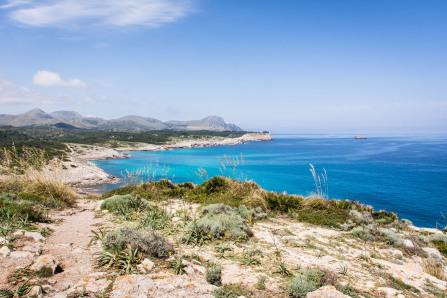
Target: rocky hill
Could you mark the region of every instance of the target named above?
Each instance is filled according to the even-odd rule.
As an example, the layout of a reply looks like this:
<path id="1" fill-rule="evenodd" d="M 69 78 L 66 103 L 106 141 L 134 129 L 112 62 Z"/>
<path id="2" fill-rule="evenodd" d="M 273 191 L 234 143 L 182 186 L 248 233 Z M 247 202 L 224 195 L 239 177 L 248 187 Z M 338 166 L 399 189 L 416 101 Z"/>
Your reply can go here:
<path id="1" fill-rule="evenodd" d="M 179 121 L 173 120 L 165 122 L 154 118 L 131 115 L 126 116 L 116 119 L 107 120 L 102 118 L 92 117 L 86 117 L 74 111 L 58 111 L 51 113 L 47 113 L 37 108 L 24 113 L 16 115 L 0 114 L 0 125 L 5 126 L 13 126 L 17 127 L 50 125 L 51 126 L 68 128 L 69 127 L 76 128 L 106 130 L 131 131 L 162 130 L 166 129 L 179 130 L 185 130 L 189 131 L 194 130 L 227 131 L 242 131 L 242 129 L 236 125 L 227 123 L 220 116 L 209 116 L 201 120 L 183 121 Z"/>

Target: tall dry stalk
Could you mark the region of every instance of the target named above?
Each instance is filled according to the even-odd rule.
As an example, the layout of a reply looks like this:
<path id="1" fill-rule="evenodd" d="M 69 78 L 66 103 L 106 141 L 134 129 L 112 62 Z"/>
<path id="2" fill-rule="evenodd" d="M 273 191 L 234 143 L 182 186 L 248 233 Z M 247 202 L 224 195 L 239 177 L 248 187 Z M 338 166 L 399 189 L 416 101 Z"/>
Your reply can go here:
<path id="1" fill-rule="evenodd" d="M 327 173 L 325 169 L 323 167 L 323 171 L 324 172 L 319 175 L 316 174 L 316 170 L 312 164 L 310 164 L 310 170 L 314 179 L 315 184 L 316 188 L 316 196 L 322 198 L 327 199 L 329 198 L 328 193 L 328 184 Z"/>
<path id="2" fill-rule="evenodd" d="M 240 157 L 238 156 L 230 157 L 225 154 L 223 159 L 219 157 L 218 158 L 222 165 L 219 169 L 222 175 L 233 178 L 233 179 L 241 181 L 247 181 L 247 171 L 245 165 L 245 161 L 242 153 L 241 152 Z"/>
<path id="3" fill-rule="evenodd" d="M 142 167 L 144 168 L 133 169 L 130 171 L 126 170 L 126 171 L 122 173 L 123 180 L 125 185 L 136 185 L 140 183 L 156 181 L 159 176 L 161 180 L 162 179 L 173 180 L 174 176 L 170 177 L 169 175 L 170 168 L 166 166 L 161 167 L 158 161 L 151 163 L 147 166 Z"/>

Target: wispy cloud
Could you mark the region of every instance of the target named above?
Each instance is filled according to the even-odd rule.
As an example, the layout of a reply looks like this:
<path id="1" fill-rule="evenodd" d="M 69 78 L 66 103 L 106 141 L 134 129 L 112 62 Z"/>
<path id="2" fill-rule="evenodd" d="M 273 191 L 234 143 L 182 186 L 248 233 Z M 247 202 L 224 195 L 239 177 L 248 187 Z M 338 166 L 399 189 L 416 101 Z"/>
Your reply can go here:
<path id="1" fill-rule="evenodd" d="M 57 1 L 51 0 L 8 0 L 6 5 L 0 6 L 1 8 L 10 10 L 9 17 L 13 20 L 21 24 L 36 27 L 85 27 L 93 25 L 108 27 L 147 26 L 156 27 L 163 24 L 173 22 L 192 11 L 191 6 L 192 0 L 125 0 L 61 0 Z"/>
<path id="2" fill-rule="evenodd" d="M 15 85 L 15 84 L 7 80 L 0 80 L 0 104 L 56 104 L 72 102 L 74 100 L 68 96 L 50 95 L 32 91 L 24 87 Z"/>
<path id="3" fill-rule="evenodd" d="M 88 87 L 86 83 L 80 80 L 75 78 L 73 79 L 63 80 L 60 76 L 59 74 L 50 71 L 42 70 L 36 73 L 33 77 L 33 83 L 36 85 L 46 87 L 64 87 L 83 88 Z"/>

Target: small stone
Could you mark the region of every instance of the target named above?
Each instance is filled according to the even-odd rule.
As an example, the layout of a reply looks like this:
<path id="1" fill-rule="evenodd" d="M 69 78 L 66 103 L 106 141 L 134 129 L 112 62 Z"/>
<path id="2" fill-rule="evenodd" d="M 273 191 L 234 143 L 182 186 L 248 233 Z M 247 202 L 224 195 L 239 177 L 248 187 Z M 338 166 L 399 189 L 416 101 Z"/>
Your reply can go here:
<path id="1" fill-rule="evenodd" d="M 345 295 L 337 290 L 334 286 L 324 286 L 313 292 L 308 293 L 306 297 L 309 298 L 350 298 L 350 296 Z"/>
<path id="2" fill-rule="evenodd" d="M 0 237 L 0 245 L 8 244 L 9 242 L 6 238 L 2 237 Z"/>
<path id="3" fill-rule="evenodd" d="M 0 254 L 2 257 L 6 257 L 10 255 L 10 250 L 7 246 L 3 246 L 0 250 Z"/>
<path id="4" fill-rule="evenodd" d="M 189 275 L 195 274 L 193 273 L 195 272 L 193 267 L 192 266 L 188 266 L 184 268 L 185 272 Z"/>
<path id="5" fill-rule="evenodd" d="M 56 258 L 51 255 L 42 255 L 37 259 L 31 267 L 30 269 L 33 271 L 38 271 L 43 267 L 48 267 L 52 269 L 53 274 L 55 273 L 56 269 L 59 265 L 59 261 L 55 259 Z"/>
<path id="6" fill-rule="evenodd" d="M 206 272 L 206 268 L 202 266 L 198 265 L 192 265 L 192 266 L 194 270 L 199 272 L 203 274 L 207 273 Z"/>
<path id="7" fill-rule="evenodd" d="M 406 297 L 402 294 L 398 294 L 397 297 L 398 298 L 404 298 Z"/>
<path id="8" fill-rule="evenodd" d="M 172 220 L 172 222 L 178 222 L 182 221 L 182 218 L 178 217 L 173 217 Z"/>
<path id="9" fill-rule="evenodd" d="M 393 228 L 393 227 L 389 229 L 391 231 L 395 233 L 397 233 L 397 232 L 396 228 Z"/>
<path id="10" fill-rule="evenodd" d="M 399 250 L 395 249 L 396 250 L 391 250 L 391 254 L 397 259 L 403 259 L 404 255 L 403 257 L 403 252 Z"/>
<path id="11" fill-rule="evenodd" d="M 155 264 L 150 260 L 146 258 L 145 258 L 141 264 L 144 268 L 146 272 L 148 272 L 153 268 Z"/>
<path id="12" fill-rule="evenodd" d="M 33 286 L 29 292 L 28 292 L 27 296 L 32 297 L 39 297 L 37 298 L 43 297 L 43 292 L 41 286 L 34 286 L 34 288 Z"/>
<path id="13" fill-rule="evenodd" d="M 409 248 L 413 248 L 414 246 L 413 242 L 411 240 L 407 239 L 405 239 L 404 242 L 404 246 Z"/>

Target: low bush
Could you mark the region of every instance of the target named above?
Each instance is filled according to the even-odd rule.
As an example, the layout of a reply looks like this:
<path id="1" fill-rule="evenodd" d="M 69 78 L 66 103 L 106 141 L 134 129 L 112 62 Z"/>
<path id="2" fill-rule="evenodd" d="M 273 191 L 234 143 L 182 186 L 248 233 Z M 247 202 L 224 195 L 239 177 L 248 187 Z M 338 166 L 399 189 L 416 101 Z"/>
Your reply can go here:
<path id="1" fill-rule="evenodd" d="M 149 228 L 155 230 L 161 230 L 166 228 L 170 226 L 171 224 L 171 218 L 167 213 L 165 210 L 158 208 L 154 208 L 154 209 L 146 212 L 143 216 L 141 220 L 140 219 L 139 227 L 144 228 Z"/>
<path id="2" fill-rule="evenodd" d="M 119 215 L 128 215 L 137 212 L 141 212 L 155 208 L 155 205 L 150 203 L 146 200 L 138 197 L 134 197 L 130 195 L 115 195 L 108 198 L 103 201 L 100 206 L 100 210 L 107 210 L 112 213 Z"/>
<path id="3" fill-rule="evenodd" d="M 382 210 L 372 213 L 373 219 L 376 221 L 383 224 L 389 224 L 397 220 L 398 219 L 397 215 L 391 212 L 387 212 Z"/>
<path id="4" fill-rule="evenodd" d="M 206 274 L 206 281 L 211 284 L 220 287 L 222 284 L 222 269 L 221 265 L 217 264 L 213 264 L 207 269 Z"/>
<path id="5" fill-rule="evenodd" d="M 302 276 L 295 276 L 291 281 L 288 287 L 288 293 L 290 297 L 299 298 L 305 298 L 309 292 L 315 291 L 317 289 L 315 285 L 306 280 L 307 279 Z"/>
<path id="6" fill-rule="evenodd" d="M 361 227 L 359 226 L 352 229 L 351 233 L 355 236 L 365 241 L 375 241 L 375 237 L 373 236 L 374 232 L 374 226 L 372 225 L 367 225 L 369 226 L 365 226 Z"/>
<path id="7" fill-rule="evenodd" d="M 215 290 L 213 294 L 216 298 L 236 298 L 242 296 L 249 297 L 253 297 L 250 292 L 251 291 L 248 291 L 246 286 L 245 286 L 241 284 L 237 283 L 235 284 L 229 284 L 225 285 L 222 287 Z"/>
<path id="8" fill-rule="evenodd" d="M 103 245 L 107 250 L 123 250 L 127 247 L 129 247 L 133 250 L 138 249 L 138 251 L 145 255 L 153 256 L 159 258 L 167 258 L 174 253 L 174 246 L 164 237 L 152 231 L 148 232 L 139 232 L 130 227 L 124 227 L 108 233 L 104 236 Z"/>
<path id="9" fill-rule="evenodd" d="M 400 247 L 403 246 L 404 242 L 404 239 L 398 234 L 392 231 L 387 229 L 384 229 L 380 231 L 380 234 L 385 237 L 387 243 L 396 247 Z"/>
<path id="10" fill-rule="evenodd" d="M 233 208 L 222 204 L 213 204 L 202 209 L 203 216 L 199 219 L 189 224 L 187 228 L 187 232 L 183 239 L 187 243 L 192 243 L 201 244 L 207 241 L 220 239 L 224 240 L 228 239 L 233 240 L 243 240 L 253 236 L 253 233 L 244 220 Z"/>

